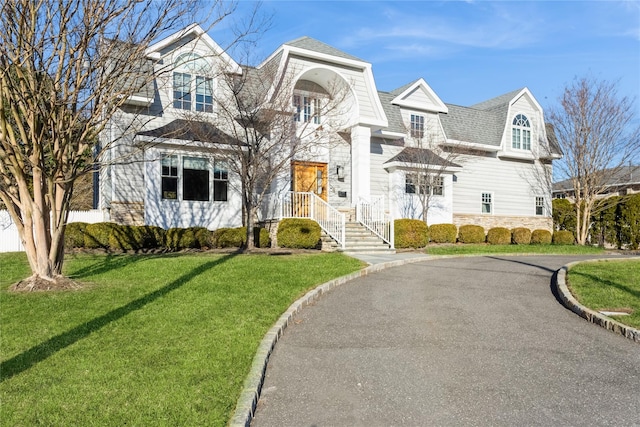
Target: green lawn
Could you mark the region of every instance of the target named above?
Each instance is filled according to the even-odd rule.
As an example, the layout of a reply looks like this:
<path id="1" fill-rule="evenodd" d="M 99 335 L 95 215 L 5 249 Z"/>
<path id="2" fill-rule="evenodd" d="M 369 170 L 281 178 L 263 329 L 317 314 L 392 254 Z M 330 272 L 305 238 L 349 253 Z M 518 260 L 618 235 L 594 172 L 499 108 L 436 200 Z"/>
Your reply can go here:
<path id="1" fill-rule="evenodd" d="M 10 285 L 29 274 L 24 254 L 0 254 L 0 311 L 1 341 L 0 424 L 9 426 L 86 426 L 140 425 L 147 426 L 225 425 L 232 413 L 257 347 L 266 332 L 294 300 L 316 285 L 362 268 L 360 261 L 339 254 L 257 255 L 184 254 L 176 255 L 80 255 L 67 257 L 65 273 L 86 285 L 82 290 L 53 293 L 12 294 L 5 291 Z"/>
<path id="2" fill-rule="evenodd" d="M 640 260 L 622 261 L 608 260 L 606 261 L 579 264 L 570 269 L 568 276 L 568 285 L 571 291 L 580 303 L 596 311 L 604 310 L 613 311 L 630 310 L 633 314 L 626 316 L 615 316 L 614 319 L 629 326 L 640 329 Z"/>
<path id="3" fill-rule="evenodd" d="M 449 245 L 431 245 L 427 247 L 426 252 L 431 255 L 464 255 L 501 254 L 553 254 L 574 255 L 587 254 L 585 255 L 596 254 L 601 254 L 605 251 L 600 248 L 596 247 L 573 245 L 500 245 L 478 244 L 451 244 Z"/>

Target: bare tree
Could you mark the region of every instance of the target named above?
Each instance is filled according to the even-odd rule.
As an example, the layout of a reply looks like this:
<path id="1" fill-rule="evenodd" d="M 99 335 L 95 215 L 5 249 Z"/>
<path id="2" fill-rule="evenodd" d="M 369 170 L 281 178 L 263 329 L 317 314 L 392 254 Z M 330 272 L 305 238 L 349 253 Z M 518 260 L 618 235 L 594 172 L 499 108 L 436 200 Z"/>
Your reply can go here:
<path id="1" fill-rule="evenodd" d="M 566 87 L 558 102 L 558 106 L 549 110 L 547 123 L 551 124 L 559 145 L 565 157 L 558 165 L 561 178 L 570 180 L 575 197 L 576 221 L 576 239 L 579 245 L 587 244 L 591 218 L 597 208 L 596 202 L 619 173 L 620 168 L 624 166 L 640 152 L 640 128 L 635 121 L 634 101 L 626 97 L 619 97 L 616 84 L 587 77 L 578 79 Z"/>
<path id="2" fill-rule="evenodd" d="M 239 179 L 239 189 L 242 199 L 242 223 L 246 230 L 246 249 L 250 250 L 255 247 L 253 228 L 259 217 L 258 213 L 270 197 L 277 197 L 277 185 L 290 180 L 291 161 L 313 158 L 314 150 L 320 147 L 328 150 L 336 140 L 343 140 L 335 133 L 341 130 L 343 111 L 346 107 L 345 100 L 349 93 L 347 82 L 340 80 L 329 80 L 323 86 L 305 81 L 295 81 L 296 71 L 288 68 L 280 69 L 279 62 L 266 63 L 260 68 L 243 66 L 240 74 L 218 73 L 224 85 L 215 116 L 208 115 L 188 114 L 192 127 L 200 128 L 203 121 L 221 129 L 228 137 L 217 137 L 223 143 L 213 156 L 224 161 L 230 173 Z M 294 93 L 302 84 L 309 97 L 297 102 Z"/>
<path id="3" fill-rule="evenodd" d="M 403 163 L 407 166 L 405 185 L 398 189 L 401 193 L 407 193 L 413 195 L 405 203 L 405 210 L 410 210 L 419 215 L 425 223 L 427 223 L 429 210 L 435 207 L 437 199 L 444 195 L 445 189 L 444 177 L 451 172 L 452 168 L 455 170 L 461 167 L 456 162 L 462 160 L 461 155 L 467 150 L 446 148 L 440 146 L 437 134 L 426 132 L 419 122 L 406 126 L 409 145 L 397 156 L 396 160 Z M 418 206 L 411 205 L 417 200 Z"/>
<path id="4" fill-rule="evenodd" d="M 53 288 L 62 282 L 63 247 L 65 226 L 76 179 L 93 170 L 94 151 L 98 135 L 118 112 L 130 96 L 155 78 L 153 66 L 148 66 L 145 50 L 156 39 L 184 26 L 193 19 L 198 8 L 198 0 L 117 0 L 10 0 L 2 3 L 0 34 L 0 197 L 18 228 L 33 275 L 22 283 L 26 289 L 37 287 Z M 233 4 L 218 1 L 206 5 L 221 17 L 234 11 Z"/>

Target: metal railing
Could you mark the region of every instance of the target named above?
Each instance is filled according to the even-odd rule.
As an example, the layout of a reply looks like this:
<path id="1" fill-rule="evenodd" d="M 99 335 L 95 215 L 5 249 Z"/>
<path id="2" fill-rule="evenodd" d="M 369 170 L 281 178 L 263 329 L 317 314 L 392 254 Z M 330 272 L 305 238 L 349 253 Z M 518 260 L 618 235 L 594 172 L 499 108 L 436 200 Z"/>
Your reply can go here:
<path id="1" fill-rule="evenodd" d="M 345 249 L 345 215 L 340 212 L 314 193 L 310 192 L 288 192 L 283 197 L 280 204 L 280 218 L 307 218 L 315 220 L 326 233 L 335 240 L 340 245 L 341 249 Z"/>
<path id="2" fill-rule="evenodd" d="M 360 197 L 356 206 L 356 220 L 362 224 L 368 229 L 388 244 L 389 244 L 391 249 L 394 249 L 394 224 L 390 215 L 385 212 L 385 205 L 384 196 L 373 196 L 370 201 Z"/>

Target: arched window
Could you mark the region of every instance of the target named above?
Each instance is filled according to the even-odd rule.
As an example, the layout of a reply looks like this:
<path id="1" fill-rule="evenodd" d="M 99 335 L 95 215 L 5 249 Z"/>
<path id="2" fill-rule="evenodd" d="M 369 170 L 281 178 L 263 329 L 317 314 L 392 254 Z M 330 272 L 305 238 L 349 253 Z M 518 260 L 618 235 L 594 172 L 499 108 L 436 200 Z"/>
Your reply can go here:
<path id="1" fill-rule="evenodd" d="M 301 80 L 296 83 L 292 100 L 294 111 L 293 121 L 317 124 L 321 124 L 322 116 L 322 108 L 323 104 L 322 99 L 326 98 L 330 95 L 321 85 L 307 80 Z"/>
<path id="2" fill-rule="evenodd" d="M 207 62 L 201 57 L 193 53 L 186 53 L 179 56 L 174 63 L 173 84 L 173 107 L 178 109 L 189 110 L 195 109 L 198 112 L 213 112 L 213 81 L 210 77 L 205 77 L 209 67 Z"/>
<path id="3" fill-rule="evenodd" d="M 531 150 L 531 136 L 530 123 L 527 117 L 523 114 L 519 114 L 515 116 L 512 125 L 512 148 L 517 149 L 527 150 Z"/>

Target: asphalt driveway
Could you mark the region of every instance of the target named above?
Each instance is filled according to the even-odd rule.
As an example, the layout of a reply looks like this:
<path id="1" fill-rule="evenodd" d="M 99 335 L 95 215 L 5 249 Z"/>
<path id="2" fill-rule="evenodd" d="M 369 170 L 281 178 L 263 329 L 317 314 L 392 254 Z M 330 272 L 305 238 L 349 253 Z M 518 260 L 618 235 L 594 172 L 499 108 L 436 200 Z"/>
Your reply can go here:
<path id="1" fill-rule="evenodd" d="M 270 359 L 262 394 L 252 426 L 392 426 L 533 425 L 556 426 L 583 425 L 640 425 L 640 345 L 588 322 L 566 309 L 555 299 L 550 287 L 552 274 L 565 263 L 585 258 L 560 256 L 510 257 L 492 256 L 433 260 L 389 269 L 348 283 L 323 296 L 316 304 L 303 310 L 278 343 Z"/>

